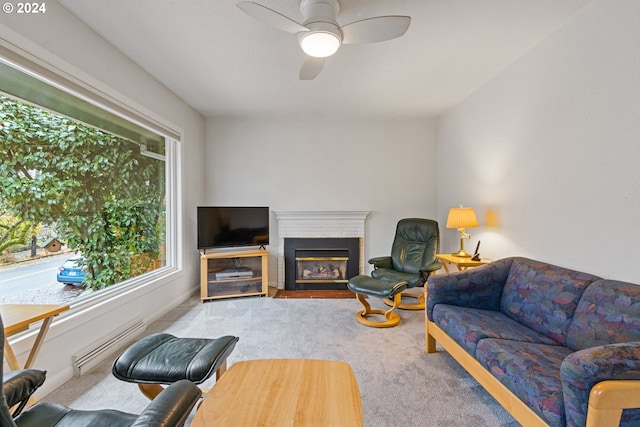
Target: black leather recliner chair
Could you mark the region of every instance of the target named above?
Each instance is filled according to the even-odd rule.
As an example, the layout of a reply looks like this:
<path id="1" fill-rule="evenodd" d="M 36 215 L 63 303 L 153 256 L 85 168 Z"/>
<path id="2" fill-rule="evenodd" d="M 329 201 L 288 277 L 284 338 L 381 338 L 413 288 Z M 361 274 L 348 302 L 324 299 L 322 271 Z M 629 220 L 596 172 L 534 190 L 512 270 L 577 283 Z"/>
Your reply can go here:
<path id="1" fill-rule="evenodd" d="M 8 405 L 8 397 L 12 406 L 24 399 L 26 389 L 29 396 L 29 391 L 33 387 L 33 383 L 24 383 L 30 379 L 23 376 L 18 370 L 11 374 L 12 381 L 4 383 L 0 395 L 0 427 L 44 427 L 48 426 L 65 427 L 105 426 L 114 427 L 149 427 L 156 426 L 160 427 L 183 426 L 193 408 L 201 396 L 201 391 L 196 385 L 186 379 L 174 383 L 168 387 L 151 402 L 139 416 L 115 410 L 75 410 L 58 404 L 43 402 L 28 408 L 13 420 Z M 0 316 L 0 342 L 4 342 L 4 327 Z M 0 356 L 4 359 L 4 347 L 0 351 Z M 41 376 L 44 381 L 44 372 L 39 371 Z M 3 368 L 0 363 L 0 375 Z"/>
<path id="2" fill-rule="evenodd" d="M 442 267 L 442 263 L 434 255 L 439 251 L 439 229 L 437 221 L 418 218 L 405 218 L 398 222 L 390 256 L 371 258 L 368 262 L 374 266 L 371 276 L 376 279 L 394 282 L 402 281 L 407 282 L 407 288 L 423 286 L 429 276 Z M 406 304 L 400 301 L 396 307 L 403 309 L 418 310 L 425 308 L 425 301 L 424 292 L 419 295 L 405 291 L 397 295 L 395 298 L 410 297 L 419 299 L 417 304 Z M 394 301 L 385 298 L 386 305 L 394 306 Z"/>

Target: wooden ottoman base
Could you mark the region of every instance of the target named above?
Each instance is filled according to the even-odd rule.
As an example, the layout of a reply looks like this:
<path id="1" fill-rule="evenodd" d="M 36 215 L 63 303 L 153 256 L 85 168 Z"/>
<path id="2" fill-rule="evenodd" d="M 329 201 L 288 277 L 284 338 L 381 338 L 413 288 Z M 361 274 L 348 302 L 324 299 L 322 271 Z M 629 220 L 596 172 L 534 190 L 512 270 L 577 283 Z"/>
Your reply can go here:
<path id="1" fill-rule="evenodd" d="M 365 294 L 355 294 L 358 300 L 364 309 L 363 311 L 356 313 L 356 320 L 360 323 L 367 326 L 379 328 L 392 327 L 397 325 L 400 321 L 400 316 L 393 311 L 398 307 L 399 297 L 394 297 L 395 304 L 388 310 L 376 309 L 372 309 L 370 305 L 366 300 Z M 369 317 L 374 316 L 384 315 L 384 320 L 378 320 L 378 321 L 369 319 Z"/>
<path id="2" fill-rule="evenodd" d="M 424 293 L 418 294 L 407 292 L 403 292 L 395 295 L 395 300 L 400 300 L 397 302 L 389 298 L 382 299 L 386 305 L 391 306 L 397 303 L 397 308 L 407 310 L 424 310 L 426 306 L 426 301 Z M 416 299 L 418 302 L 410 304 L 402 302 L 402 297 Z"/>

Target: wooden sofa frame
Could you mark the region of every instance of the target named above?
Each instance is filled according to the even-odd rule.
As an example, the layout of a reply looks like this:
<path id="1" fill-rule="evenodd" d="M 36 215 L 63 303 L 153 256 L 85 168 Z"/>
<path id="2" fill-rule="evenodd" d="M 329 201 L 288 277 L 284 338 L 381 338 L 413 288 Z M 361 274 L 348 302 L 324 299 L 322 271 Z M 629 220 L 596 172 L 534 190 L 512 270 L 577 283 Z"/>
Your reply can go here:
<path id="1" fill-rule="evenodd" d="M 520 423 L 526 427 L 543 427 L 548 425 L 543 419 L 499 381 L 463 348 L 434 323 L 429 321 L 425 311 L 425 333 L 426 341 L 425 349 L 427 353 L 436 353 L 436 341 L 472 376 L 484 387 L 487 392 L 491 395 Z M 619 426 L 622 409 L 640 408 L 640 380 L 607 380 L 597 384 L 591 389 L 587 416 L 586 427 L 610 427 Z"/>

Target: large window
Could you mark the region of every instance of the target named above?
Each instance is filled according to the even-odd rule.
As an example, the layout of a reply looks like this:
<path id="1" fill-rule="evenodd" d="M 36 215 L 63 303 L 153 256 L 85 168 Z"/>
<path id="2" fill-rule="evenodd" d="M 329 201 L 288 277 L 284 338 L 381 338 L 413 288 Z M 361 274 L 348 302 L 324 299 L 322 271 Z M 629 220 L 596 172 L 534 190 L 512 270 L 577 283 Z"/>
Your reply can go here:
<path id="1" fill-rule="evenodd" d="M 172 239 L 171 179 L 171 157 L 174 140 L 104 108 L 98 104 L 84 100 L 5 63 L 0 62 L 0 179 L 0 252 L 4 266 L 0 268 L 0 303 L 42 303 L 67 302 L 131 280 L 172 264 Z"/>

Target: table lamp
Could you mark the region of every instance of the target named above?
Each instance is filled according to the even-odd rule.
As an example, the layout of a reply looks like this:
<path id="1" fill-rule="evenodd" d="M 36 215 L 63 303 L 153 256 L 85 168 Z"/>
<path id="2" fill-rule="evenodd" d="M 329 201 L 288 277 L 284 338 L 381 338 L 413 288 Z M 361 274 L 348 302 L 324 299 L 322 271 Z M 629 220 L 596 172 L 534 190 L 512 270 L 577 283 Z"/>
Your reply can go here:
<path id="1" fill-rule="evenodd" d="M 461 205 L 459 208 L 450 208 L 446 224 L 446 228 L 456 228 L 460 233 L 460 250 L 452 255 L 459 257 L 471 257 L 471 255 L 466 252 L 464 248 L 464 239 L 470 238 L 469 234 L 465 233 L 465 228 L 474 227 L 478 227 L 478 222 L 473 208 L 466 208 Z"/>

